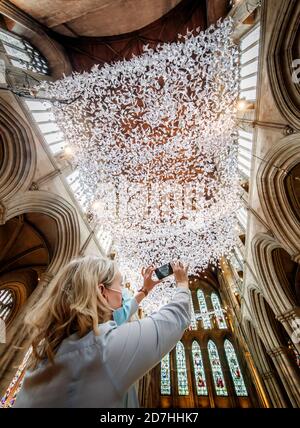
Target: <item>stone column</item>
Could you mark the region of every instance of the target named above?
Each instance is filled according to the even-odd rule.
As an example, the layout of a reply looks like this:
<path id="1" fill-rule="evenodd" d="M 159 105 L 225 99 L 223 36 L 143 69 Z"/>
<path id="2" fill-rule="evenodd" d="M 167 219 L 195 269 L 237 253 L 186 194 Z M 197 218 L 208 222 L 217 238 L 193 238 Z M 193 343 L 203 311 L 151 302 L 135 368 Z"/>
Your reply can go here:
<path id="1" fill-rule="evenodd" d="M 250 352 L 244 350 L 245 363 L 244 372 L 245 372 L 246 386 L 248 388 L 248 392 L 253 402 L 253 393 L 254 392 L 257 394 L 258 401 L 261 406 L 265 408 L 270 408 L 270 400 L 266 393 L 266 385 L 263 384 L 262 380 L 262 376 L 259 372 L 255 366 L 252 356 Z M 253 381 L 253 387 L 251 386 Z M 252 393 L 252 389 L 255 390 Z M 251 390 L 249 391 L 250 386 Z"/>
<path id="2" fill-rule="evenodd" d="M 48 273 L 43 273 L 37 286 L 30 296 L 17 317 L 8 331 L 6 337 L 6 344 L 0 344 L 0 396 L 3 396 L 6 390 L 14 376 L 24 357 L 30 345 L 30 338 L 24 324 L 25 316 L 35 303 L 40 299 L 52 278 L 52 275 Z"/>
<path id="3" fill-rule="evenodd" d="M 300 407 L 300 379 L 299 372 L 296 371 L 294 366 L 291 361 L 290 356 L 285 346 L 280 346 L 275 348 L 274 348 L 267 351 L 271 357 L 273 361 L 278 373 L 285 388 L 287 394 L 294 408 Z"/>
<path id="4" fill-rule="evenodd" d="M 265 372 L 261 373 L 261 376 L 263 380 L 271 401 L 274 408 L 286 408 L 287 404 L 278 385 L 278 383 L 274 374 L 272 371 L 268 371 L 270 372 Z"/>

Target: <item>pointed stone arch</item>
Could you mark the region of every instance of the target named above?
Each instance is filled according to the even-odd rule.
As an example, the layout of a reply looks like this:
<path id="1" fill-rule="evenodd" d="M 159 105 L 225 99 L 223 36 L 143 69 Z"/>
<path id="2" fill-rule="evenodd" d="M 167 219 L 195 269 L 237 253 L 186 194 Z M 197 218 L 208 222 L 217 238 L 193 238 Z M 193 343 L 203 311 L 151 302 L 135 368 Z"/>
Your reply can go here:
<path id="1" fill-rule="evenodd" d="M 300 4 L 298 0 L 281 1 L 281 7 L 271 36 L 267 58 L 268 73 L 270 80 L 270 87 L 272 91 L 278 107 L 282 114 L 295 129 L 300 129 L 300 84 L 295 81 L 292 77 L 294 69 L 293 59 L 299 59 L 299 48 Z"/>
<path id="2" fill-rule="evenodd" d="M 28 212 L 33 212 L 45 214 L 55 220 L 57 227 L 58 234 L 57 245 L 47 271 L 50 275 L 55 275 L 59 268 L 65 265 L 69 260 L 78 255 L 80 247 L 80 233 L 78 217 L 75 207 L 59 195 L 43 191 L 28 191 L 11 199 L 6 206 L 6 220 Z"/>
<path id="3" fill-rule="evenodd" d="M 36 162 L 37 156 L 35 142 L 31 131 L 28 125 L 16 111 L 8 103 L 1 99 L 0 108 L 0 144 L 2 147 L 2 162 L 0 166 L 0 199 L 3 203 L 7 200 L 15 195 L 19 191 L 27 191 L 33 179 L 36 167 Z"/>
<path id="4" fill-rule="evenodd" d="M 257 177 L 257 185 L 261 206 L 267 221 L 275 235 L 283 246 L 295 261 L 300 261 L 300 222 L 290 202 L 286 189 L 286 178 L 291 171 L 300 163 L 300 134 L 295 134 L 284 138 L 277 143 L 266 155 L 258 170 Z"/>
<path id="5" fill-rule="evenodd" d="M 280 249 L 281 245 L 273 238 L 269 234 L 261 233 L 255 236 L 252 241 L 252 247 L 253 259 L 257 275 L 259 279 L 260 286 L 270 305 L 278 316 L 279 315 L 293 309 L 297 304 L 294 296 L 290 290 L 288 285 L 284 277 L 279 278 L 273 260 L 272 254 L 276 249 Z"/>
<path id="6" fill-rule="evenodd" d="M 248 290 L 248 294 L 249 298 L 251 311 L 253 318 L 254 324 L 256 324 L 258 333 L 261 339 L 265 345 L 267 349 L 271 349 L 275 348 L 279 346 L 279 342 L 275 332 L 269 320 L 265 303 L 265 299 L 262 293 L 256 288 L 250 287 Z"/>
<path id="7" fill-rule="evenodd" d="M 26 314 L 36 303 L 40 299 L 52 278 L 59 270 L 74 257 L 78 255 L 80 247 L 80 233 L 78 216 L 74 206 L 59 195 L 43 191 L 28 191 L 22 194 L 18 194 L 9 200 L 5 207 L 5 215 L 4 222 L 19 215 L 27 213 L 38 213 L 46 215 L 52 218 L 55 222 L 57 229 L 57 243 L 54 249 L 47 271 L 42 274 L 38 285 L 31 294 L 25 306 L 22 307 L 15 319 L 14 323 L 8 332 L 5 346 L 0 349 L 0 395 L 5 391 L 15 373 L 16 369 L 21 363 L 30 344 L 30 338 L 24 321 Z"/>

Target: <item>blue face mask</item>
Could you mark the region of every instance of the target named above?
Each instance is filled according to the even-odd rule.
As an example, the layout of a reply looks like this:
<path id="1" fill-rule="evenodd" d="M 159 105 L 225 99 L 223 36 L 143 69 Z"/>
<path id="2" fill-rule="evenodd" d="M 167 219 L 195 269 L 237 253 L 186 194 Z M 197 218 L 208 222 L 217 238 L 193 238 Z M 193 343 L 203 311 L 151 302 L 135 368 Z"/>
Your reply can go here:
<path id="1" fill-rule="evenodd" d="M 126 288 L 123 288 L 121 294 L 122 292 L 122 306 L 119 308 L 113 311 L 113 318 L 117 325 L 120 325 L 124 323 L 129 319 L 132 314 L 132 304 L 134 299 L 130 293 Z M 121 291 L 115 290 L 116 291 L 120 292 Z"/>

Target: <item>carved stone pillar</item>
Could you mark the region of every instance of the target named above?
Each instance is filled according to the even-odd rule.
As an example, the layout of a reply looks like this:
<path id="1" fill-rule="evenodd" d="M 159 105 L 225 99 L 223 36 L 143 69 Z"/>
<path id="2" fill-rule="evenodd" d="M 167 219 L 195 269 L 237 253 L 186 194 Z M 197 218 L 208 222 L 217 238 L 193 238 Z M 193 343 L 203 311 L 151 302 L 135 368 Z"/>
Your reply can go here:
<path id="1" fill-rule="evenodd" d="M 270 394 L 266 384 L 267 383 L 263 384 L 262 378 L 265 374 L 260 373 L 255 366 L 254 360 L 250 352 L 244 349 L 243 351 L 247 366 L 249 371 L 250 377 L 247 375 L 247 371 L 244 371 L 248 378 L 248 385 L 251 385 L 251 378 L 258 396 L 259 402 L 264 408 L 270 408 L 270 400 L 266 394 L 266 390 Z M 247 343 L 247 339 L 243 337 L 243 341 Z M 252 392 L 250 389 L 250 393 L 252 397 Z"/>
<path id="2" fill-rule="evenodd" d="M 274 408 L 285 408 L 287 407 L 287 403 L 286 403 L 278 385 L 278 383 L 274 374 L 272 371 L 262 373 L 260 374 L 263 380 Z"/>
<path id="3" fill-rule="evenodd" d="M 291 402 L 294 408 L 300 407 L 300 379 L 299 372 L 296 371 L 294 365 L 292 364 L 290 356 L 287 350 L 284 346 L 281 346 L 268 350 L 268 353 L 271 357 L 279 375 Z"/>
<path id="4" fill-rule="evenodd" d="M 3 396 L 6 390 L 22 361 L 30 345 L 30 337 L 29 337 L 24 324 L 24 318 L 33 305 L 40 299 L 53 276 L 47 273 L 43 273 L 37 286 L 28 299 L 27 302 L 9 329 L 6 336 L 6 344 L 0 344 L 0 396 Z"/>

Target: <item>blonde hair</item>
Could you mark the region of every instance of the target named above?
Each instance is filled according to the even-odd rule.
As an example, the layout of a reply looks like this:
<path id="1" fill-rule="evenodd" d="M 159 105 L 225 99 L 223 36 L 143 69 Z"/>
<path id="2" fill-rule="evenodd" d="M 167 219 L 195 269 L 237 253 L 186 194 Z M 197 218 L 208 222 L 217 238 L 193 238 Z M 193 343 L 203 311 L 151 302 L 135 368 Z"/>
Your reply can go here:
<path id="1" fill-rule="evenodd" d="M 87 256 L 73 260 L 67 264 L 54 278 L 50 283 L 42 299 L 37 303 L 26 317 L 25 322 L 31 336 L 32 353 L 28 365 L 34 369 L 40 361 L 46 358 L 53 362 L 54 356 L 59 346 L 64 339 L 75 332 L 82 337 L 92 330 L 99 336 L 98 324 L 110 320 L 112 311 L 107 302 L 98 290 L 97 285 L 101 283 L 109 288 L 118 270 L 116 263 L 108 258 L 92 256 Z"/>

